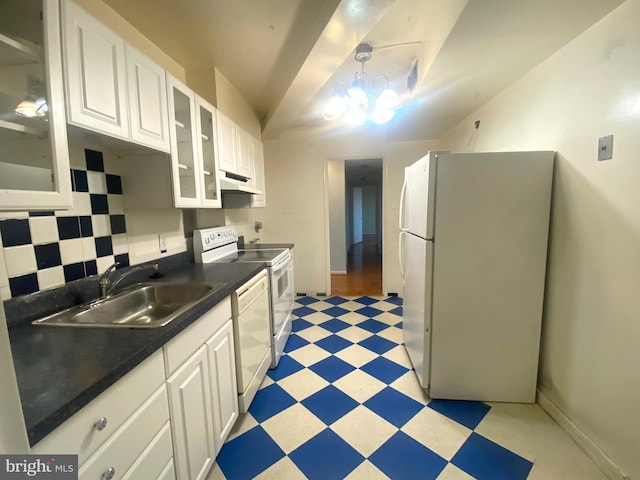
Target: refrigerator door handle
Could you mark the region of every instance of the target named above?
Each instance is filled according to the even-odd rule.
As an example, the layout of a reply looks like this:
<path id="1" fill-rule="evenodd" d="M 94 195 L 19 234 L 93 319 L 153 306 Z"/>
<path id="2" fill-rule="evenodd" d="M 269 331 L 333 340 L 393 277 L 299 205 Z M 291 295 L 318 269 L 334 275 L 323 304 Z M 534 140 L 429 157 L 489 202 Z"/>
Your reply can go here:
<path id="1" fill-rule="evenodd" d="M 404 254 L 403 239 L 403 235 L 407 233 L 406 231 L 401 231 L 399 235 L 399 263 L 401 276 L 404 282 L 405 277 L 404 270 Z"/>
<path id="2" fill-rule="evenodd" d="M 407 187 L 407 182 L 406 177 L 405 177 L 401 193 L 399 209 L 399 227 L 401 231 L 405 231 L 404 220 L 404 208 L 405 198 Z"/>

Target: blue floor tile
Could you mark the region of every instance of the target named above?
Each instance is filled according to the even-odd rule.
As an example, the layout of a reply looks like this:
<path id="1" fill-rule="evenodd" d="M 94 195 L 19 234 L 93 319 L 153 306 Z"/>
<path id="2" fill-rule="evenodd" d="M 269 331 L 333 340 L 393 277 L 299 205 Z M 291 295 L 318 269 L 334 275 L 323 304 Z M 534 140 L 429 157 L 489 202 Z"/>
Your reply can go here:
<path id="1" fill-rule="evenodd" d="M 337 353 L 338 351 L 342 350 L 354 344 L 350 341 L 336 335 L 330 335 L 330 336 L 315 342 L 315 346 L 316 345 L 333 354 Z"/>
<path id="2" fill-rule="evenodd" d="M 296 297 L 295 302 L 302 305 L 307 305 L 318 302 L 319 301 L 317 298 L 309 296 L 302 296 L 300 297 Z"/>
<path id="3" fill-rule="evenodd" d="M 390 387 L 387 387 L 380 392 L 372 397 L 363 404 L 365 406 L 397 427 L 400 428 L 418 413 L 424 406 L 407 396 Z"/>
<path id="4" fill-rule="evenodd" d="M 267 433 L 259 426 L 257 426 L 240 436 L 226 443 L 220 452 L 216 460 L 222 471 L 228 480 L 241 480 L 253 478 L 285 456 L 284 453 Z M 251 461 L 247 461 L 247 452 L 251 452 Z"/>
<path id="5" fill-rule="evenodd" d="M 294 309 L 293 308 L 292 315 L 296 316 L 301 317 L 314 313 L 316 313 L 316 310 L 314 310 L 306 306 L 302 306 Z"/>
<path id="6" fill-rule="evenodd" d="M 304 406 L 326 424 L 330 425 L 357 407 L 359 403 L 332 385 L 328 386 L 310 396 L 301 402 Z"/>
<path id="7" fill-rule="evenodd" d="M 403 307 L 397 307 L 393 309 L 389 311 L 389 312 L 398 316 L 402 317 L 403 313 Z"/>
<path id="8" fill-rule="evenodd" d="M 288 353 L 297 350 L 297 349 L 309 344 L 310 342 L 303 338 L 295 334 L 291 334 L 288 339 L 284 349 L 284 352 Z"/>
<path id="9" fill-rule="evenodd" d="M 427 480 L 432 480 L 437 478 L 447 464 L 446 460 L 402 432 L 397 432 L 368 458 L 371 462 L 391 479 L 398 480 L 412 480 L 416 479 Z"/>
<path id="10" fill-rule="evenodd" d="M 338 319 L 334 318 L 324 322 L 318 325 L 325 329 L 334 333 L 338 332 L 347 328 L 352 325 Z"/>
<path id="11" fill-rule="evenodd" d="M 261 423 L 296 403 L 296 400 L 277 384 L 273 384 L 258 391 L 255 396 L 249 408 L 249 413 L 260 423 Z"/>
<path id="12" fill-rule="evenodd" d="M 284 354 L 281 358 L 276 368 L 267 372 L 267 374 L 272 380 L 277 381 L 282 379 L 304 368 L 305 367 L 289 356 Z"/>
<path id="13" fill-rule="evenodd" d="M 409 370 L 405 367 L 383 357 L 378 357 L 370 362 L 360 367 L 360 369 L 364 371 L 370 375 L 387 384 L 394 382 L 398 378 L 403 375 Z"/>
<path id="14" fill-rule="evenodd" d="M 289 454 L 290 458 L 309 480 L 342 480 L 363 461 L 364 457 L 343 440 L 330 429 L 326 429 Z"/>
<path id="15" fill-rule="evenodd" d="M 478 434 L 473 432 L 451 460 L 452 463 L 478 480 L 522 480 L 526 479 L 533 465 L 527 460 Z"/>
<path id="16" fill-rule="evenodd" d="M 292 322 L 292 331 L 295 332 L 300 331 L 313 326 L 314 324 L 303 319 L 293 319 Z"/>
<path id="17" fill-rule="evenodd" d="M 435 399 L 430 401 L 428 407 L 465 426 L 470 429 L 474 430 L 492 407 L 482 402 L 477 401 L 445 400 Z"/>
<path id="18" fill-rule="evenodd" d="M 379 300 L 366 296 L 365 296 L 358 298 L 354 299 L 354 301 L 365 305 L 370 305 L 374 303 L 377 303 Z"/>
<path id="19" fill-rule="evenodd" d="M 336 296 L 323 300 L 325 301 L 323 302 L 329 303 L 333 305 L 338 305 L 344 303 L 346 303 L 348 300 L 342 297 Z"/>
<path id="20" fill-rule="evenodd" d="M 385 299 L 384 301 L 389 303 L 401 306 L 403 303 L 402 298 L 397 296 L 393 296 Z"/>
<path id="21" fill-rule="evenodd" d="M 347 313 L 349 313 L 349 311 L 337 306 L 335 306 L 321 311 L 324 313 L 331 316 L 332 317 L 338 317 Z"/>
<path id="22" fill-rule="evenodd" d="M 403 324 L 401 320 L 400 322 L 399 322 L 393 326 L 401 329 L 402 329 Z"/>
<path id="23" fill-rule="evenodd" d="M 372 336 L 357 343 L 361 346 L 381 355 L 386 352 L 397 346 L 397 344 L 393 342 L 382 337 L 376 335 L 372 335 Z"/>
<path id="24" fill-rule="evenodd" d="M 308 368 L 326 380 L 331 383 L 335 381 L 354 370 L 355 370 L 355 367 L 334 356 L 331 356 L 309 367 Z"/>
<path id="25" fill-rule="evenodd" d="M 368 306 L 362 308 L 355 311 L 355 312 L 370 318 L 372 318 L 385 312 L 382 312 L 384 311 Z"/>
<path id="26" fill-rule="evenodd" d="M 383 330 L 389 327 L 389 325 L 374 319 L 368 319 L 356 325 L 363 329 L 373 333 L 378 333 Z"/>

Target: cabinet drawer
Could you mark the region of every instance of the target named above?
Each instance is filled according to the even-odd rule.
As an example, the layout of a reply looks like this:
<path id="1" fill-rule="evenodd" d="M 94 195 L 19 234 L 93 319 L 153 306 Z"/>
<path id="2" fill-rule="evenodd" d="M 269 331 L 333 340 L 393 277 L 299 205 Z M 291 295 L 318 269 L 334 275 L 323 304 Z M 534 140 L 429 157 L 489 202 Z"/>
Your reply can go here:
<path id="1" fill-rule="evenodd" d="M 162 350 L 159 350 L 75 414 L 33 447 L 32 452 L 39 454 L 79 454 L 79 466 L 83 464 L 165 381 Z M 101 430 L 96 429 L 96 423 L 102 418 L 106 419 L 106 426 Z"/>
<path id="2" fill-rule="evenodd" d="M 113 479 L 121 478 L 145 452 L 161 430 L 168 426 L 169 412 L 167 392 L 164 384 L 153 395 L 80 469 L 79 476 L 80 480 L 100 480 L 110 468 L 114 471 Z M 165 455 L 160 465 L 164 465 L 170 457 Z M 171 443 L 169 438 L 169 449 Z"/>
<path id="3" fill-rule="evenodd" d="M 166 374 L 167 378 L 173 374 L 178 368 L 220 328 L 231 318 L 231 303 L 229 298 L 226 298 L 196 321 L 181 333 L 165 344 L 164 349 L 164 357 Z"/>
<path id="4" fill-rule="evenodd" d="M 140 457 L 121 479 L 126 480 L 151 479 L 162 478 L 163 473 L 169 462 L 171 463 L 171 469 L 173 463 L 172 459 L 173 453 L 171 438 L 170 422 L 167 422 L 142 453 Z"/>

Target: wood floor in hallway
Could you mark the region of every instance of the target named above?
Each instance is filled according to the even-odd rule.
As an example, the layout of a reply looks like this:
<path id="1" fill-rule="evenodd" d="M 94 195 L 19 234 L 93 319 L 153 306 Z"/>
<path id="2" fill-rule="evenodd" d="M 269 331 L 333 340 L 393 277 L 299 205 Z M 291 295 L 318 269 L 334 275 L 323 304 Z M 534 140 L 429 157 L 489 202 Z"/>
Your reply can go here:
<path id="1" fill-rule="evenodd" d="M 331 294 L 343 296 L 374 295 L 382 295 L 382 255 L 378 250 L 376 236 L 366 236 L 363 242 L 352 246 L 347 255 L 347 274 L 331 274 Z"/>

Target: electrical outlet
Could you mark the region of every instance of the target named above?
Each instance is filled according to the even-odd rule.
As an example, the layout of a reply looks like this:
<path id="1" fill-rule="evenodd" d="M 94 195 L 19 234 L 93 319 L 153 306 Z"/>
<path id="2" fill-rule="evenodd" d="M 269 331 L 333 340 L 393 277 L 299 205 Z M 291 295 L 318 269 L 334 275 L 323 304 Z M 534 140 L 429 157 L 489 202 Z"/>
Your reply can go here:
<path id="1" fill-rule="evenodd" d="M 598 153 L 598 161 L 608 160 L 612 158 L 613 150 L 613 135 L 608 135 L 603 137 L 599 138 Z"/>
<path id="2" fill-rule="evenodd" d="M 167 247 L 166 238 L 165 234 L 160 233 L 159 235 L 158 233 L 158 238 L 160 253 L 166 253 L 167 251 Z"/>

